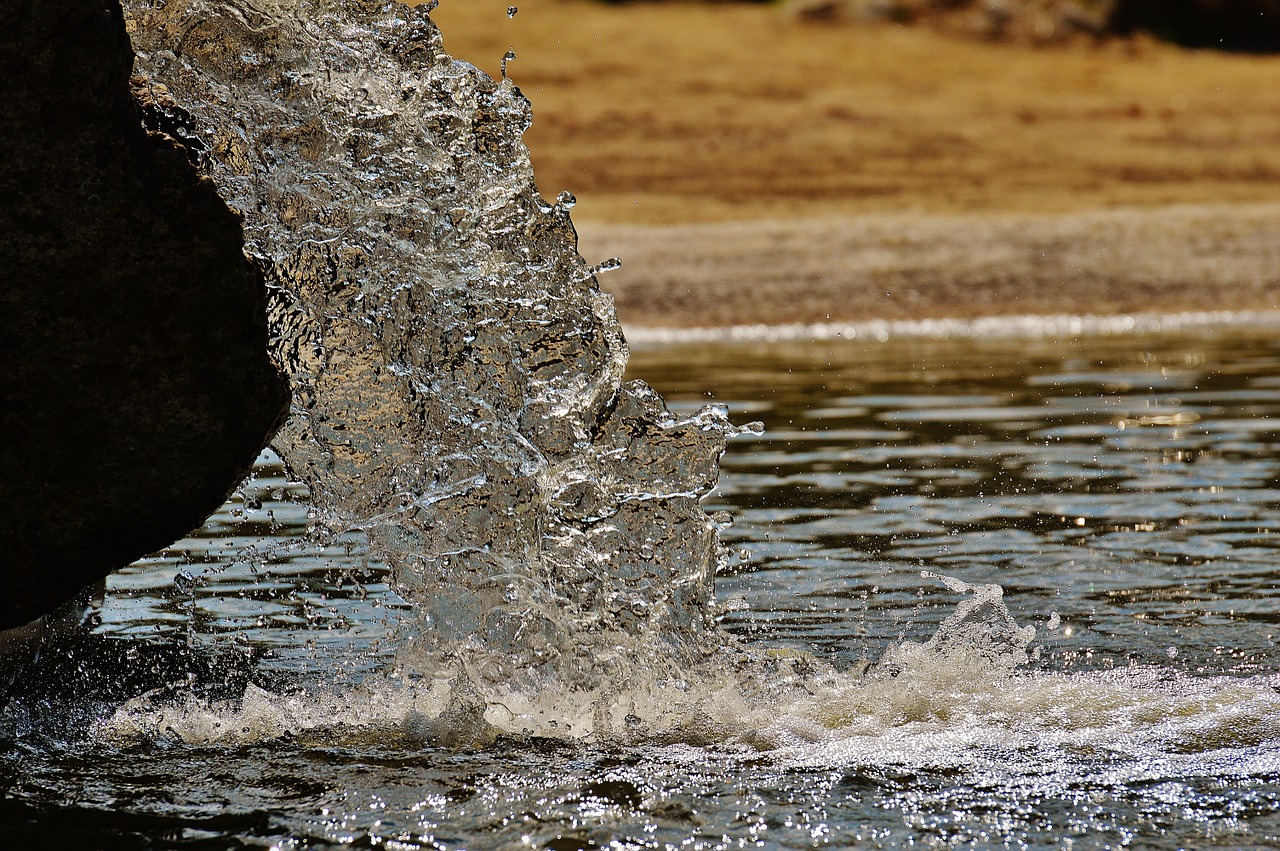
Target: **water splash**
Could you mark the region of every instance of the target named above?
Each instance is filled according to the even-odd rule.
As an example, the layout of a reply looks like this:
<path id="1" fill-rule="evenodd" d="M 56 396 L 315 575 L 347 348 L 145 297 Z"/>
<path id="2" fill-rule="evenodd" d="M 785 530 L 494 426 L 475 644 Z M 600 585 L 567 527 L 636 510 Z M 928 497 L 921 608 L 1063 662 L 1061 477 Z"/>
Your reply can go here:
<path id="1" fill-rule="evenodd" d="M 967 598 L 929 641 L 893 649 L 866 680 L 837 675 L 803 654 L 744 653 L 717 626 L 711 579 L 727 555 L 699 500 L 715 486 L 726 439 L 739 432 L 719 406 L 679 418 L 643 383 L 621 381 L 628 353 L 609 298 L 599 291 L 594 276 L 616 262 L 590 267 L 578 254 L 568 191 L 549 204 L 538 193 L 520 134 L 530 125 L 530 106 L 517 87 L 448 57 L 426 10 L 360 0 L 130 0 L 127 7 L 147 102 L 190 113 L 206 171 L 244 220 L 248 250 L 272 283 L 276 354 L 294 384 L 295 411 L 275 445 L 291 472 L 312 494 L 312 534 L 319 547 L 357 532 L 369 541 L 367 559 L 389 566 L 395 591 L 412 605 L 398 633 L 394 673 L 349 691 L 273 696 L 253 690 L 223 706 L 138 700 L 125 706 L 110 725 L 114 735 L 169 735 L 203 743 L 335 729 L 392 731 L 412 739 L 479 746 L 502 734 L 707 742 L 740 737 L 756 746 L 777 746 L 780 718 L 824 718 L 830 705 L 938 706 L 939 680 L 994 683 L 1023 663 L 1035 630 L 1018 628 L 1002 603 L 1000 588 L 927 575 Z M 828 695 L 823 707 L 805 709 L 815 692 Z"/>
<path id="2" fill-rule="evenodd" d="M 715 524 L 698 502 L 717 483 L 717 461 L 734 429 L 720 407 L 677 418 L 647 385 L 621 381 L 628 354 L 611 302 L 576 249 L 569 192 L 548 204 L 536 189 L 522 134 L 532 121 L 528 101 L 509 80 L 496 81 L 446 54 L 426 8 L 361 0 L 126 0 L 140 89 L 153 108 L 189 111 L 204 170 L 244 221 L 247 250 L 272 287 L 275 354 L 293 383 L 295 409 L 275 444 L 289 470 L 312 494 L 314 536 L 322 542 L 355 532 L 368 537 L 371 558 L 390 567 L 394 589 L 414 607 L 399 637 L 397 671 L 429 692 L 444 687 L 458 711 L 529 692 L 607 693 L 618 683 L 676 681 L 724 648 L 727 639 L 717 629 L 710 581 L 723 555 Z"/>
<path id="3" fill-rule="evenodd" d="M 1256 747 L 1279 737 L 1277 677 L 1197 677 L 1153 665 L 1074 673 L 1039 673 L 1021 667 L 1034 630 L 1014 623 L 995 585 L 977 586 L 930 574 L 950 590 L 967 596 L 926 642 L 897 644 L 864 673 L 837 673 L 815 664 L 811 656 L 784 651 L 737 657 L 738 664 L 688 680 L 638 680 L 603 693 L 586 691 L 478 693 L 469 680 L 437 680 L 425 686 L 401 681 L 373 681 L 349 691 L 313 691 L 280 695 L 250 685 L 242 694 L 214 701 L 195 696 L 146 695 L 126 703 L 97 730 L 98 740 L 116 747 L 165 740 L 200 746 L 240 746 L 285 738 L 298 745 L 416 748 L 433 745 L 468 751 L 493 746 L 502 736 L 602 740 L 611 747 L 691 745 L 710 749 L 734 771 L 749 771 L 765 751 L 772 766 L 801 768 L 892 765 L 909 772 L 970 771 L 997 784 L 1035 782 L 1054 794 L 1078 781 L 1078 758 L 1108 762 L 1112 783 L 1164 772 L 1174 763 L 1204 768 L 1198 761 Z"/>
<path id="4" fill-rule="evenodd" d="M 1035 627 L 1019 627 L 1003 602 L 1003 588 L 998 584 L 972 585 L 956 578 L 929 571 L 921 571 L 922 578 L 935 581 L 954 593 L 966 595 L 951 614 L 945 618 L 931 637 L 923 643 L 904 642 L 892 649 L 881 662 L 882 666 L 897 673 L 914 671 L 924 665 L 935 666 L 940 663 L 950 669 L 989 675 L 996 672 L 1009 672 L 1029 662 L 1027 649 L 1037 636 Z"/>

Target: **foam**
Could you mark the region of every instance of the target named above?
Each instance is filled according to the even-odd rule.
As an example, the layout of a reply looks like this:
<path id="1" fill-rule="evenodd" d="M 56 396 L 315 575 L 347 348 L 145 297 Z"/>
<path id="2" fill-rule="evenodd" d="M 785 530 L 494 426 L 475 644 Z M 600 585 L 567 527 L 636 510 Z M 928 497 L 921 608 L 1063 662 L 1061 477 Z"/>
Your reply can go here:
<path id="1" fill-rule="evenodd" d="M 1243 326 L 1280 324 L 1280 311 L 1196 311 L 1173 313 L 1146 313 L 1123 315 L 1017 315 L 970 318 L 933 318 L 913 320 L 867 320 L 855 322 L 776 325 L 743 325 L 714 328 L 669 328 L 627 327 L 625 336 L 633 346 L 702 343 L 771 342 L 825 340 L 839 340 L 880 342 L 905 338 L 948 339 L 1058 338 L 1065 337 L 1157 334 L 1218 327 L 1225 325 Z"/>

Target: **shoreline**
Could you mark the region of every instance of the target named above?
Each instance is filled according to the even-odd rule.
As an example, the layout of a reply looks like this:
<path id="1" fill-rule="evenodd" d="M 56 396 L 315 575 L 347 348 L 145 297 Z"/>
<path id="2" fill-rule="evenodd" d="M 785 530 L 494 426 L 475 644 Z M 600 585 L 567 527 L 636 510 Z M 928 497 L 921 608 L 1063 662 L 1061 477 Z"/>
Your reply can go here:
<path id="1" fill-rule="evenodd" d="M 1280 328 L 1280 310 L 1262 311 L 1216 311 L 1119 315 L 1051 315 L 1031 314 L 971 319 L 873 320 L 850 323 L 822 323 L 807 325 L 742 325 L 721 327 L 664 328 L 660 327 L 624 326 L 624 335 L 630 348 L 637 350 L 681 345 L 801 342 L 839 340 L 850 342 L 886 342 L 905 339 L 939 340 L 962 339 L 994 340 L 1007 339 L 1045 339 L 1163 334 L 1224 328 Z"/>
<path id="2" fill-rule="evenodd" d="M 447 51 L 500 77 L 508 49 L 518 57 L 505 66 L 511 80 L 532 102 L 532 124 L 525 136 L 538 186 L 547 199 L 566 189 L 578 197 L 575 218 L 624 225 L 662 225 L 926 211 L 941 214 L 1073 212 L 1170 204 L 1280 203 L 1280 94 L 1275 57 L 1188 50 L 1144 39 L 1039 47 L 950 37 L 923 27 L 805 22 L 769 4 L 606 3 L 583 0 L 524 0 L 513 19 L 497 4 L 448 0 L 434 11 Z"/>
<path id="3" fill-rule="evenodd" d="M 917 27 L 805 22 L 767 5 L 681 2 L 614 4 L 576 0 L 524 0 L 512 18 L 498 5 L 450 0 L 435 10 L 448 52 L 500 76 L 508 49 L 518 56 L 505 71 L 532 103 L 534 121 L 525 136 L 540 193 L 573 192 L 580 251 L 591 265 L 619 256 L 624 266 L 599 277 L 625 329 L 823 326 L 865 322 L 970 321 L 1019 316 L 1136 316 L 1280 311 L 1280 91 L 1275 57 L 1188 50 L 1142 38 L 1046 47 L 964 40 Z"/>
<path id="4" fill-rule="evenodd" d="M 620 320 L 626 329 L 707 329 L 845 326 L 926 323 L 958 329 L 965 323 L 983 327 L 1022 322 L 1021 317 L 1223 315 L 1280 312 L 1280 204 L 1186 205 L 1067 214 L 990 214 L 954 215 L 893 213 L 851 217 L 636 226 L 586 222 L 579 224 L 580 249 L 590 264 L 620 256 L 623 267 L 600 275 L 601 289 L 613 295 Z"/>

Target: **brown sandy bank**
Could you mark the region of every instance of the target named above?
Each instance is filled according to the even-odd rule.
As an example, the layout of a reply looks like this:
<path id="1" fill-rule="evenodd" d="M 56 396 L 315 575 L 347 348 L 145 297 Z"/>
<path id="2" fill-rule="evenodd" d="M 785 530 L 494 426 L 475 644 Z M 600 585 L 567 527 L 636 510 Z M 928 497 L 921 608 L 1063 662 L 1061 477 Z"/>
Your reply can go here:
<path id="1" fill-rule="evenodd" d="M 527 136 L 540 189 L 547 198 L 566 188 L 580 199 L 574 214 L 588 259 L 623 258 L 624 268 L 601 277 L 626 325 L 704 325 L 928 316 L 1277 307 L 1280 256 L 1280 58 L 1190 51 L 1146 40 L 1051 47 L 982 43 L 900 26 L 807 24 L 766 5 L 675 3 L 609 5 L 579 0 L 511 0 L 520 10 L 508 20 L 505 0 L 445 0 L 435 13 L 449 51 L 494 73 L 508 47 L 518 54 L 508 72 L 534 104 L 534 123 Z"/>
<path id="2" fill-rule="evenodd" d="M 585 222 L 579 225 L 581 250 L 593 262 L 614 253 L 625 259 L 623 267 L 602 276 L 602 287 L 614 294 L 623 324 L 635 327 L 686 327 L 1041 314 L 1110 314 L 1280 310 L 1280 203 L 1131 209 L 1068 214 L 872 215 L 845 217 L 640 226 Z"/>

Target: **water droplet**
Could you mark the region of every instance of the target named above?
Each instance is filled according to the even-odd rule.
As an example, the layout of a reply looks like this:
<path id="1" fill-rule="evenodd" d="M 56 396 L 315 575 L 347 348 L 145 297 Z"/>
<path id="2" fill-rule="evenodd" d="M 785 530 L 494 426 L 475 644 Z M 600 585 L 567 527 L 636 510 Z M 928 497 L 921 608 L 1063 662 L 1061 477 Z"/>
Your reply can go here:
<path id="1" fill-rule="evenodd" d="M 507 50 L 503 56 L 501 62 L 501 75 L 504 80 L 508 78 L 508 63 L 516 58 L 516 53 L 512 50 Z"/>
<path id="2" fill-rule="evenodd" d="M 518 11 L 517 7 L 513 5 L 507 7 L 507 14 L 508 18 L 514 18 Z"/>
<path id="3" fill-rule="evenodd" d="M 622 266 L 622 261 L 615 257 L 602 262 L 591 268 L 592 274 L 599 274 L 618 269 Z"/>
<path id="4" fill-rule="evenodd" d="M 182 569 L 175 575 L 173 580 L 175 588 L 180 594 L 188 594 L 194 589 L 195 583 L 195 579 L 192 574 Z"/>
<path id="5" fill-rule="evenodd" d="M 562 207 L 566 209 L 570 209 L 575 206 L 577 202 L 574 194 L 566 190 L 559 193 L 557 197 L 557 203 Z"/>
<path id="6" fill-rule="evenodd" d="M 1178 651 L 1176 647 L 1171 646 L 1166 649 L 1166 655 L 1170 658 L 1174 658 L 1178 655 Z"/>

